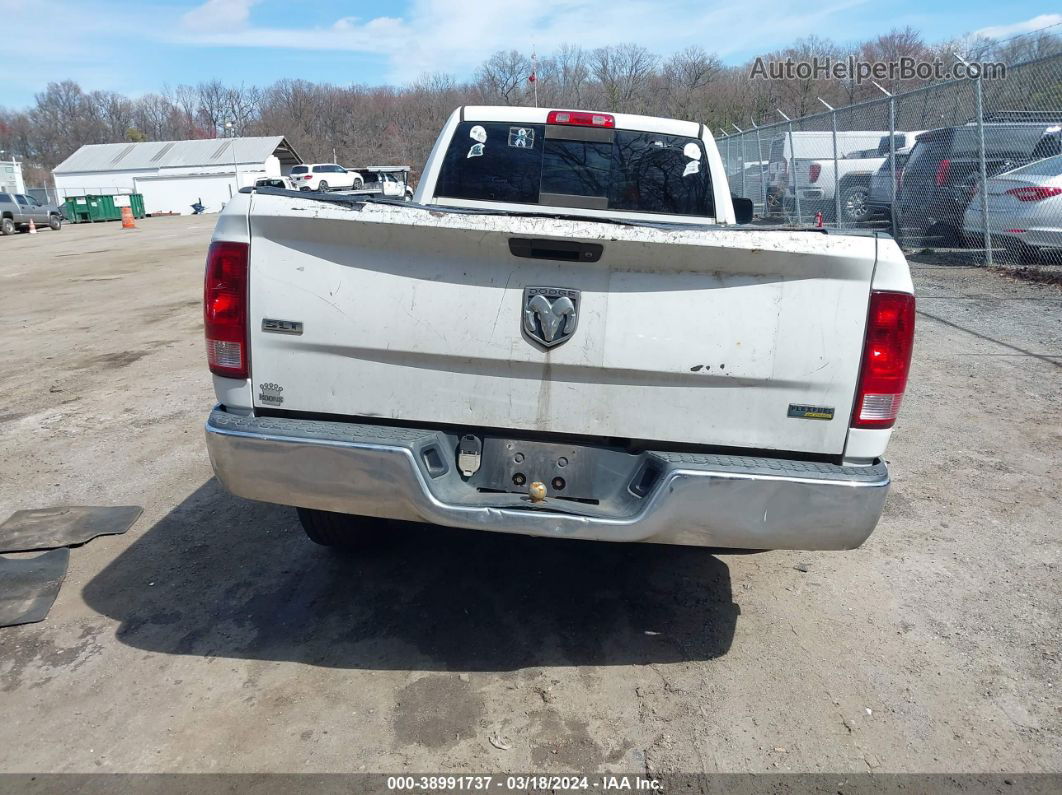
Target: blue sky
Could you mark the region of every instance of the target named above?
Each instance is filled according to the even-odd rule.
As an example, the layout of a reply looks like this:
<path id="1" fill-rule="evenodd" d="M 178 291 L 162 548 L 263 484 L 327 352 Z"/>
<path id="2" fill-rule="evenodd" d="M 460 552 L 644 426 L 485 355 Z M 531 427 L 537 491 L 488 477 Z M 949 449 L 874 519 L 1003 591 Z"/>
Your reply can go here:
<path id="1" fill-rule="evenodd" d="M 696 43 L 732 64 L 812 34 L 843 42 L 874 36 L 910 24 L 932 42 L 982 30 L 1001 37 L 1062 20 L 1054 3 L 1029 0 L 660 0 L 538 0 L 534 2 L 479 0 L 167 0 L 46 0 L 0 0 L 2 54 L 8 68 L 0 85 L 0 106 L 23 107 L 49 82 L 73 77 L 87 89 L 107 89 L 135 95 L 217 77 L 229 83 L 264 84 L 286 77 L 340 83 L 406 83 L 428 72 L 446 72 L 465 79 L 490 54 L 505 47 L 544 53 L 567 41 L 589 47 L 632 40 L 663 55 Z"/>

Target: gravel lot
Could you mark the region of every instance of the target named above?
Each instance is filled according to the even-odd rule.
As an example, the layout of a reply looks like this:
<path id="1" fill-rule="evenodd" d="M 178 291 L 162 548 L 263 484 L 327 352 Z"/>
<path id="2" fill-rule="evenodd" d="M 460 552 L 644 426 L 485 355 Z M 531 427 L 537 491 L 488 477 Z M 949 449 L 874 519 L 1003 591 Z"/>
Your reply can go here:
<path id="1" fill-rule="evenodd" d="M 213 399 L 201 344 L 201 263 L 214 218 L 147 218 L 132 232 L 110 223 L 0 239 L 0 328 L 4 336 L 0 385 L 0 520 L 17 509 L 65 504 L 138 504 L 146 512 L 127 535 L 101 538 L 72 551 L 69 575 L 46 622 L 0 630 L 0 771 L 530 771 L 1062 771 L 1062 554 L 1062 291 L 970 268 L 915 265 L 921 315 L 911 388 L 889 453 L 895 481 L 884 519 L 868 543 L 856 552 L 713 555 L 698 549 L 549 541 L 436 529 L 415 531 L 387 552 L 367 559 L 340 558 L 305 541 L 291 509 L 231 498 L 212 479 L 200 428 Z"/>

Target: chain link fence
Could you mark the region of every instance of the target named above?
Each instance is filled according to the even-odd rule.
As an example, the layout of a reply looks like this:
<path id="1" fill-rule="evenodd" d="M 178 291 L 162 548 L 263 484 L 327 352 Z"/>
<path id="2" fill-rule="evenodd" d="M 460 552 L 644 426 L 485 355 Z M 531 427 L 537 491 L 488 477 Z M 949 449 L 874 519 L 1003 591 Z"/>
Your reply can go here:
<path id="1" fill-rule="evenodd" d="M 953 80 L 859 104 L 729 134 L 720 130 L 716 141 L 727 168 L 732 194 L 753 200 L 757 224 L 878 230 L 891 233 L 906 250 L 943 252 L 957 261 L 985 264 L 1062 264 L 1062 54 L 1008 67 L 1006 78 Z"/>
<path id="2" fill-rule="evenodd" d="M 58 205 L 63 203 L 63 199 L 54 187 L 46 186 L 44 187 L 26 187 L 26 194 L 31 196 L 39 202 L 43 204 L 54 204 Z"/>

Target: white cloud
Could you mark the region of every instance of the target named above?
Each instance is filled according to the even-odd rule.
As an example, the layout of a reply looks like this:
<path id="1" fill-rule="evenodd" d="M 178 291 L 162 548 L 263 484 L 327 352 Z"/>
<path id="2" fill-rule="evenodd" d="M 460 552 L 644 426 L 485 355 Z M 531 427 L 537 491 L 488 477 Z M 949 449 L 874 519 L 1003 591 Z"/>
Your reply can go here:
<path id="1" fill-rule="evenodd" d="M 357 52 L 387 56 L 391 81 L 408 82 L 429 71 L 467 74 L 494 51 L 513 48 L 528 52 L 534 44 L 542 55 L 567 42 L 590 48 L 633 40 L 652 51 L 665 54 L 694 43 L 722 55 L 771 49 L 805 35 L 820 34 L 828 20 L 832 35 L 842 35 L 842 18 L 852 22 L 856 15 L 842 13 L 868 0 L 837 0 L 808 6 L 807 0 L 779 0 L 768 17 L 755 3 L 706 3 L 695 0 L 539 0 L 527 3 L 478 3 L 449 0 L 415 0 L 404 18 L 380 17 L 366 21 L 345 15 L 326 27 L 257 27 L 246 22 L 251 0 L 211 0 L 191 13 L 233 13 L 242 8 L 237 24 L 210 24 L 176 33 L 177 41 L 193 45 Z"/>
<path id="2" fill-rule="evenodd" d="M 251 7 L 260 0 L 207 0 L 203 4 L 182 15 L 182 24 L 190 30 L 210 31 L 244 27 L 249 20 Z"/>
<path id="3" fill-rule="evenodd" d="M 278 48 L 314 51 L 340 51 L 385 54 L 403 46 L 416 34 L 403 20 L 397 18 L 379 17 L 363 23 L 352 17 L 344 17 L 325 28 L 278 28 L 246 26 L 242 28 L 228 28 L 224 26 L 213 26 L 197 31 L 185 31 L 175 35 L 177 41 L 198 46 L 250 47 L 255 48 Z"/>
<path id="4" fill-rule="evenodd" d="M 986 27 L 976 31 L 974 34 L 996 39 L 1027 33 L 1050 26 L 1062 24 L 1062 14 L 1043 14 L 1021 22 L 1004 25 Z"/>
<path id="5" fill-rule="evenodd" d="M 426 73 L 443 72 L 466 77 L 496 50 L 516 49 L 528 54 L 533 46 L 544 57 L 566 42 L 588 48 L 633 41 L 662 56 L 694 44 L 732 61 L 783 46 L 800 37 L 815 34 L 843 40 L 864 34 L 865 22 L 852 9 L 870 0 L 773 0 L 771 14 L 764 14 L 762 4 L 721 0 L 539 0 L 517 3 L 453 0 L 412 0 L 400 17 L 360 18 L 341 11 L 349 5 L 337 3 L 334 19 L 320 26 L 302 22 L 298 3 L 288 1 L 285 22 L 270 26 L 255 22 L 255 6 L 280 0 L 200 0 L 190 11 L 169 0 L 150 0 L 132 5 L 129 14 L 115 15 L 104 0 L 52 0 L 65 24 L 41 27 L 32 8 L 19 0 L 0 0 L 0 15 L 17 35 L 8 37 L 6 54 L 13 59 L 28 58 L 38 67 L 33 78 L 21 81 L 18 93 L 7 87 L 7 96 L 24 98 L 50 80 L 71 76 L 84 79 L 87 88 L 102 88 L 134 93 L 159 89 L 154 83 L 142 84 L 143 74 L 115 56 L 131 43 L 150 48 L 154 42 L 183 46 L 256 49 L 255 58 L 271 51 L 361 53 L 386 62 L 385 80 L 407 84 Z M 169 82 L 185 79 L 176 73 Z"/>

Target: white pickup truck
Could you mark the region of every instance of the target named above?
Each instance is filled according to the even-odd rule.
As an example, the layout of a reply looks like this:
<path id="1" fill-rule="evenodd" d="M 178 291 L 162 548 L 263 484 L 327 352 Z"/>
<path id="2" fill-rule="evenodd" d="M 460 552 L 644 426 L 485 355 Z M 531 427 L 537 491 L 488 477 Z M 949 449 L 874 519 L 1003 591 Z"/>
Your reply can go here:
<path id="1" fill-rule="evenodd" d="M 295 506 L 309 538 L 325 545 L 359 546 L 399 528 L 391 519 L 548 537 L 760 549 L 846 549 L 861 545 L 877 523 L 890 481 L 884 455 L 907 381 L 914 325 L 913 283 L 900 248 L 886 235 L 759 229 L 736 225 L 752 208 L 731 199 L 719 153 L 707 130 L 697 123 L 629 115 L 507 107 L 462 107 L 452 114 L 434 145 L 412 203 L 245 188 L 220 215 L 205 267 L 205 332 L 217 400 L 205 427 L 209 454 L 218 479 L 237 496 Z"/>
<path id="2" fill-rule="evenodd" d="M 916 138 L 922 131 L 911 132 L 899 131 L 892 135 L 881 131 L 840 131 L 836 133 L 838 160 L 833 159 L 833 133 L 820 131 L 792 132 L 792 143 L 796 148 L 798 158 L 792 158 L 790 135 L 777 139 L 772 146 L 772 160 L 769 165 L 773 191 L 784 192 L 784 206 L 790 211 L 794 210 L 797 190 L 801 196 L 801 218 L 806 224 L 820 211 L 829 222 L 836 221 L 838 206 L 842 223 L 857 224 L 873 219 L 878 211 L 869 201 L 872 178 L 890 154 L 890 136 L 897 151 L 913 146 Z"/>

